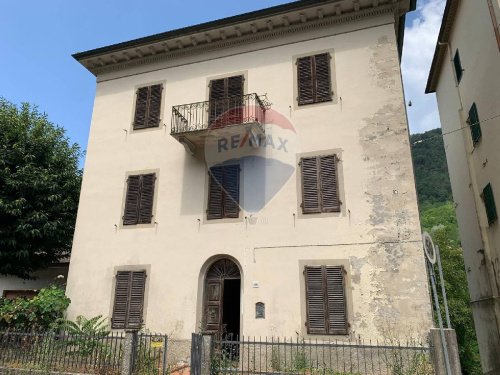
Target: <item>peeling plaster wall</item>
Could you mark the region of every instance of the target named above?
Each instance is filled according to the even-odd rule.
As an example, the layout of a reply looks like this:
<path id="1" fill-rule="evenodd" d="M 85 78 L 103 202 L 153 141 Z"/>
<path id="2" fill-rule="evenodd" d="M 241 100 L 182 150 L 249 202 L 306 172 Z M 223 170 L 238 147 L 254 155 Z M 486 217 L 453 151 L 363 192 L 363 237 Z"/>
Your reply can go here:
<path id="1" fill-rule="evenodd" d="M 149 266 L 145 326 L 151 330 L 172 334 L 173 338 L 186 339 L 200 327 L 204 271 L 213 257 L 224 255 L 232 256 L 241 267 L 241 334 L 254 336 L 308 336 L 305 327 L 304 265 L 319 264 L 345 265 L 350 338 L 382 339 L 385 334 L 423 338 L 431 326 L 430 310 L 408 136 L 393 17 L 388 15 L 305 32 L 299 36 L 286 36 L 282 46 L 270 47 L 264 42 L 247 53 L 238 52 L 232 56 L 179 66 L 144 66 L 142 74 L 136 67 L 119 78 L 116 73 L 98 78 L 98 82 L 67 289 L 72 301 L 68 315 L 111 315 L 115 266 Z M 340 156 L 342 210 L 339 214 L 303 215 L 300 211 L 300 176 L 297 169 L 272 200 L 250 220 L 244 220 L 249 213 L 242 211 L 237 220 L 209 221 L 205 220 L 207 172 L 204 163 L 187 154 L 182 146 L 163 128 L 127 134 L 122 130 L 130 127 L 135 90 L 137 85 L 165 81 L 164 124 L 170 124 L 171 106 L 206 100 L 207 78 L 245 71 L 247 92 L 267 93 L 273 108 L 291 121 L 297 132 L 296 160 L 305 154 L 336 151 Z M 295 106 L 294 87 L 295 56 L 333 50 L 335 91 L 334 102 L 300 107 Z M 119 228 L 126 172 L 159 169 L 155 218 L 158 224 L 147 228 Z M 266 319 L 255 319 L 256 302 L 266 303 Z"/>

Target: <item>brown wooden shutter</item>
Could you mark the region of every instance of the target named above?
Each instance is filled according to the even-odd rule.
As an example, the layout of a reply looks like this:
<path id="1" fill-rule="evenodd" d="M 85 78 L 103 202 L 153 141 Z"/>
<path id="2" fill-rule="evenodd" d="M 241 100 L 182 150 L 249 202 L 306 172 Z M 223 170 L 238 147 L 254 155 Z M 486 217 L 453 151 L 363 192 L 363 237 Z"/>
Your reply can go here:
<path id="1" fill-rule="evenodd" d="M 336 155 L 319 156 L 320 182 L 320 186 L 321 204 L 322 212 L 336 212 L 340 211 L 340 205 L 338 187 L 337 162 Z"/>
<path id="2" fill-rule="evenodd" d="M 123 225 L 134 225 L 138 223 L 139 210 L 140 202 L 140 195 L 141 175 L 135 175 L 133 176 L 129 176 L 127 180 L 127 190 L 125 202 L 125 207 L 123 219 Z"/>
<path id="3" fill-rule="evenodd" d="M 314 56 L 314 66 L 315 88 L 315 102 L 323 102 L 332 100 L 331 80 L 330 69 L 330 56 L 327 52 L 323 54 L 319 54 Z"/>
<path id="4" fill-rule="evenodd" d="M 209 172 L 209 194 L 208 198 L 207 219 L 218 219 L 222 218 L 223 214 L 223 191 L 222 187 L 223 179 L 223 171 L 222 167 L 212 167 Z"/>
<path id="5" fill-rule="evenodd" d="M 224 208 L 223 216 L 229 218 L 238 218 L 240 209 L 239 204 L 239 178 L 240 170 L 239 165 L 232 165 L 223 167 L 223 196 L 224 194 L 223 203 Z"/>
<path id="6" fill-rule="evenodd" d="M 307 322 L 307 332 L 311 334 L 326 334 L 327 330 L 326 317 L 327 319 L 326 306 L 326 294 L 323 274 L 323 270 L 321 266 L 309 266 L 305 268 L 306 296 Z"/>
<path id="7" fill-rule="evenodd" d="M 302 192 L 302 210 L 304 214 L 311 213 L 317 213 L 321 212 L 319 193 L 319 182 L 317 157 L 307 157 L 301 159 Z"/>
<path id="8" fill-rule="evenodd" d="M 240 75 L 227 78 L 226 83 L 226 89 L 228 104 L 226 120 L 226 124 L 238 124 L 242 123 L 243 115 L 243 106 L 244 84 L 244 76 Z"/>
<path id="9" fill-rule="evenodd" d="M 152 174 L 146 174 L 141 176 L 140 196 L 140 204 L 138 220 L 138 224 L 148 224 L 152 222 L 152 212 L 153 208 L 154 192 L 156 176 L 153 172 Z"/>
<path id="10" fill-rule="evenodd" d="M 127 323 L 126 328 L 133 329 L 138 329 L 141 327 L 143 320 L 143 315 L 144 297 L 146 277 L 146 271 L 135 271 L 131 272 L 130 291 L 129 300 L 128 319 Z"/>
<path id="11" fill-rule="evenodd" d="M 147 127 L 147 108 L 149 92 L 149 87 L 142 87 L 137 90 L 136 95 L 136 100 L 135 113 L 133 127 L 135 129 L 143 129 Z"/>
<path id="12" fill-rule="evenodd" d="M 129 287 L 131 275 L 131 272 L 127 271 L 118 271 L 116 275 L 116 280 L 114 300 L 114 304 L 112 318 L 112 329 L 122 329 L 126 328 L 128 306 L 129 294 Z"/>
<path id="13" fill-rule="evenodd" d="M 225 79 L 210 80 L 209 101 L 210 127 L 216 124 L 220 117 L 226 110 L 226 104 L 223 99 L 226 97 L 226 90 Z"/>
<path id="14" fill-rule="evenodd" d="M 163 86 L 160 84 L 156 84 L 158 85 L 153 85 L 149 87 L 149 97 L 147 121 L 147 127 L 159 127 L 160 122 L 162 95 Z"/>
<path id="15" fill-rule="evenodd" d="M 313 73 L 313 56 L 309 56 L 297 59 L 297 68 L 298 90 L 298 104 L 300 105 L 309 104 L 314 102 L 314 96 Z"/>
<path id="16" fill-rule="evenodd" d="M 326 273 L 328 314 L 328 334 L 343 335 L 348 333 L 345 292 L 345 287 L 344 268 L 341 266 L 325 266 Z"/>

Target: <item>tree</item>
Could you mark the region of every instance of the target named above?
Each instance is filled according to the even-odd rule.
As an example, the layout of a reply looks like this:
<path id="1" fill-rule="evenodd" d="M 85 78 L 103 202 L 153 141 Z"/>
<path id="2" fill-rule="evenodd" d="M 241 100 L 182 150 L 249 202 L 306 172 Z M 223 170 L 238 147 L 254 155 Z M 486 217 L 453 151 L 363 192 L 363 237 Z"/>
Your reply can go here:
<path id="1" fill-rule="evenodd" d="M 70 143 L 63 129 L 51 123 L 44 114 L 40 114 L 36 108 L 25 103 L 18 107 L 0 97 L 0 274 L 30 278 L 33 272 L 69 256 L 77 210 L 82 172 L 79 168 L 79 160 L 82 154 L 78 145 Z"/>

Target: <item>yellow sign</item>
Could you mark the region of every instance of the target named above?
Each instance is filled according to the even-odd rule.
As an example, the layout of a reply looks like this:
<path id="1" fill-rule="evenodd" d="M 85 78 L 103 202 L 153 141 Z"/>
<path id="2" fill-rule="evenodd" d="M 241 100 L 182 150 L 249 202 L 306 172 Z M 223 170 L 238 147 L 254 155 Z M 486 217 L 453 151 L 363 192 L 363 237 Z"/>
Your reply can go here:
<path id="1" fill-rule="evenodd" d="M 151 342 L 151 347 L 154 348 L 162 348 L 163 346 L 163 342 L 161 341 L 155 341 Z"/>

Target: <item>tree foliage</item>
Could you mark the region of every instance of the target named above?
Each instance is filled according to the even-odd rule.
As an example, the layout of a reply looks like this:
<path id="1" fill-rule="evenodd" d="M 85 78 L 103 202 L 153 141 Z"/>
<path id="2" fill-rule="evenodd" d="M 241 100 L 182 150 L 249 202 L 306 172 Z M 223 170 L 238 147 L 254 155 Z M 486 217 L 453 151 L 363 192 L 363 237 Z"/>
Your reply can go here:
<path id="1" fill-rule="evenodd" d="M 18 107 L 0 97 L 0 274 L 8 274 L 28 278 L 35 271 L 45 267 L 69 255 L 74 228 L 81 181 L 81 171 L 78 164 L 81 154 L 79 146 L 70 143 L 63 129 L 51 123 L 44 114 L 40 114 L 36 108 L 25 103 Z"/>

